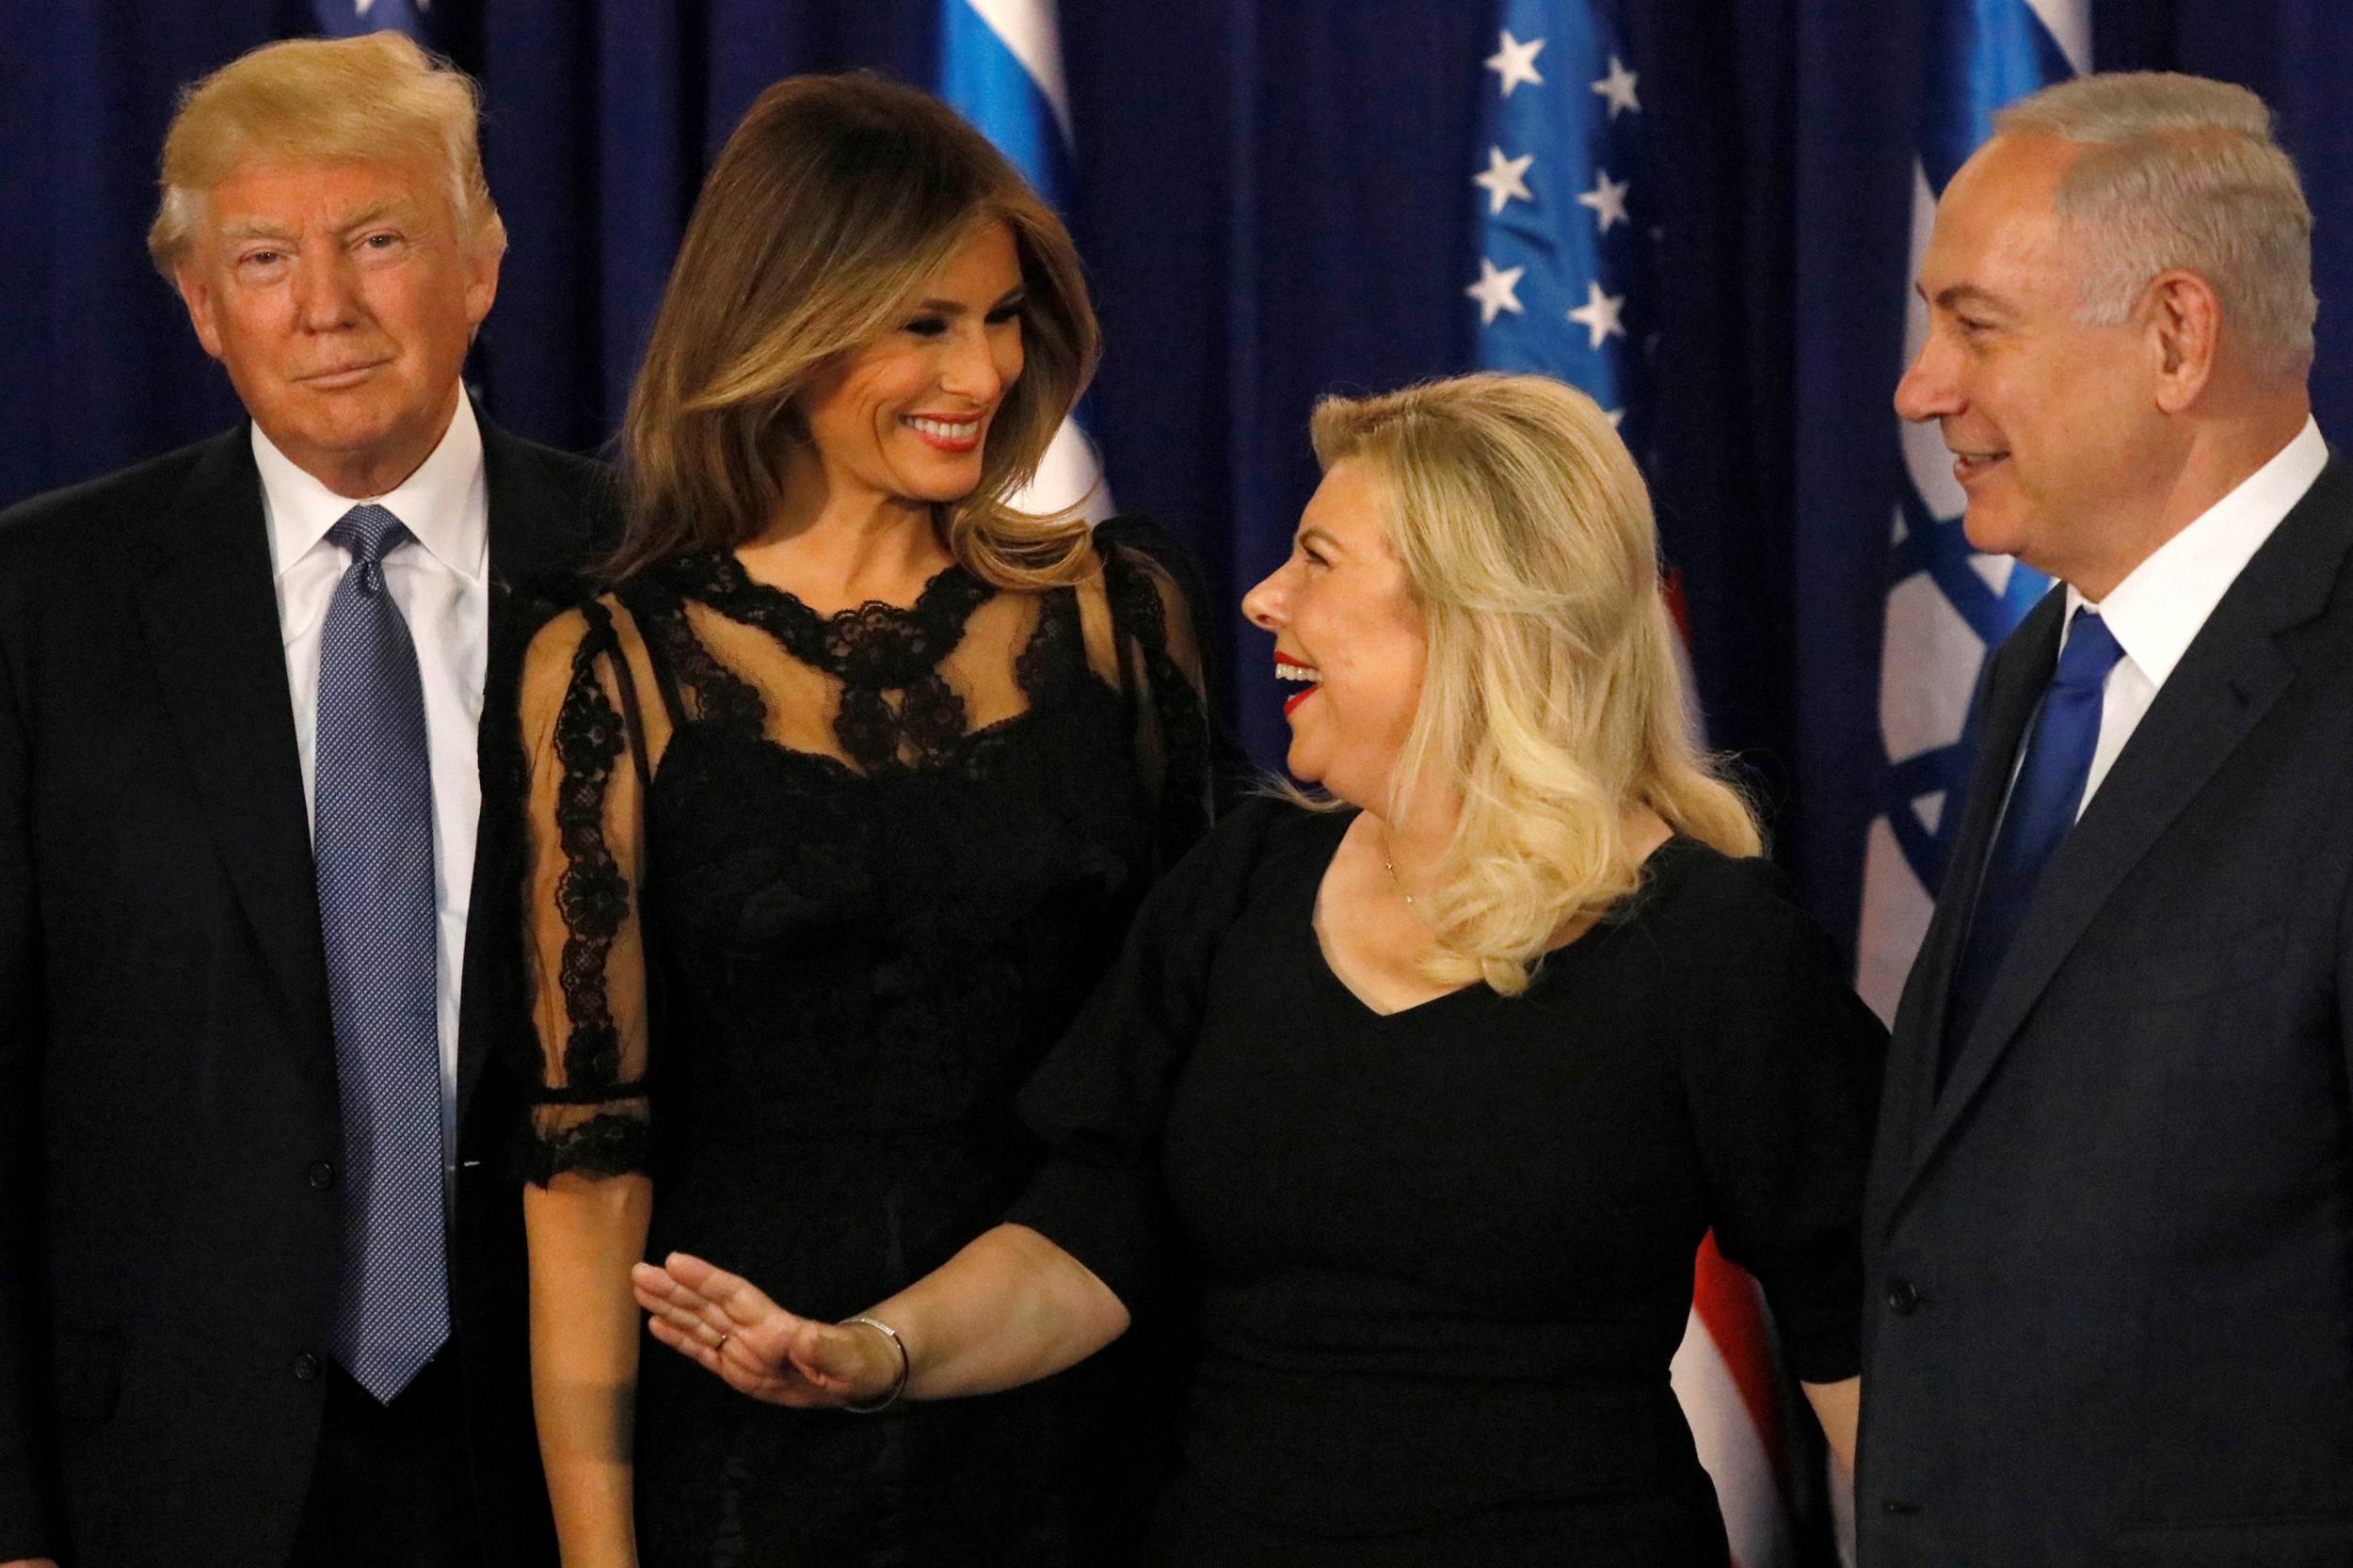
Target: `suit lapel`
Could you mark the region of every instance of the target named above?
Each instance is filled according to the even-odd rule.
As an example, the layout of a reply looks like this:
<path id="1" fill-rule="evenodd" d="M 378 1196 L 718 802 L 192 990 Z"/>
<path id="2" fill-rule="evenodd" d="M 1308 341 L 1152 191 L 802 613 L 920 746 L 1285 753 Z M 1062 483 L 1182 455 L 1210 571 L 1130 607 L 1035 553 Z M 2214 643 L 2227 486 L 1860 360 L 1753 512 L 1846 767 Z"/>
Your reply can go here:
<path id="1" fill-rule="evenodd" d="M 232 884 L 299 1037 L 324 1042 L 331 1038 L 312 859 L 259 476 L 243 425 L 212 444 L 169 508 L 151 521 L 138 547 L 145 559 L 132 572 L 134 599 L 146 632 L 160 688 Z"/>
<path id="2" fill-rule="evenodd" d="M 2079 820 L 2052 856 L 1942 1096 L 1937 1096 L 1914 1151 L 1905 1189 L 1913 1185 L 1953 1132 L 2014 1041 L 2038 1000 L 2111 896 L 2290 685 L 2295 669 L 2274 639 L 2324 610 L 2353 536 L 2353 483 L 2335 458 L 2245 569 L 2190 646 Z M 1991 812 L 1970 848 L 1973 886 L 1983 859 Z M 1981 767 L 1974 792 L 1999 795 Z M 1957 952 L 1960 938 L 1948 932 L 1947 944 Z M 1941 960 L 1948 984 L 1951 957 Z"/>

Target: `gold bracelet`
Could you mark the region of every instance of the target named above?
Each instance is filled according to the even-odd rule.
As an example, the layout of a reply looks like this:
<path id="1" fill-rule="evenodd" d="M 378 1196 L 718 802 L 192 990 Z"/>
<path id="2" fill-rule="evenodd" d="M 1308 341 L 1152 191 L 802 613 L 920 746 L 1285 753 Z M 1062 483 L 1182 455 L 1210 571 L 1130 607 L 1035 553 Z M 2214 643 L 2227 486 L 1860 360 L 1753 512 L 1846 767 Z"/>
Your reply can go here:
<path id="1" fill-rule="evenodd" d="M 873 1414 L 887 1409 L 898 1400 L 906 1387 L 911 1369 L 909 1353 L 899 1333 L 888 1324 L 869 1316 L 859 1315 L 842 1320 L 838 1326 L 863 1325 L 882 1333 L 897 1351 L 899 1359 L 899 1373 L 889 1388 L 880 1399 L 867 1402 L 845 1402 L 840 1408 L 851 1414 Z"/>

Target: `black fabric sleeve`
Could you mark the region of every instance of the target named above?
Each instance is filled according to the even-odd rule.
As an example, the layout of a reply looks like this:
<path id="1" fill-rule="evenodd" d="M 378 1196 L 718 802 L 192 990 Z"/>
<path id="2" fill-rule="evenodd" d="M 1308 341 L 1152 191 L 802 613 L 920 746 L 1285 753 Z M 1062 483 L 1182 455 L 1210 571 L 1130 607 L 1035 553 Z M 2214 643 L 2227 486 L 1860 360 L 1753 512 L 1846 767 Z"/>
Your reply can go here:
<path id="1" fill-rule="evenodd" d="M 1121 955 L 1019 1097 L 1023 1121 L 1048 1146 L 1048 1161 L 1006 1218 L 1038 1231 L 1084 1264 L 1134 1312 L 1153 1299 L 1166 1281 L 1175 1237 L 1160 1176 L 1160 1150 L 1170 1101 L 1203 1021 L 1209 972 L 1225 932 L 1244 905 L 1269 827 L 1298 809 L 1270 799 L 1254 799 L 1226 818 L 1155 887 L 1131 927 Z"/>
<path id="2" fill-rule="evenodd" d="M 1792 902 L 1781 878 L 1762 860 L 1723 864 L 1723 902 L 1695 959 L 1690 992 L 1710 998 L 1685 1038 L 1683 1072 L 1717 1241 L 1721 1254 L 1757 1277 L 1773 1313 L 1790 1370 L 1806 1383 L 1839 1382 L 1860 1369 L 1861 1210 L 1887 1037 L 1885 1030 L 1854 992 L 1826 935 Z"/>

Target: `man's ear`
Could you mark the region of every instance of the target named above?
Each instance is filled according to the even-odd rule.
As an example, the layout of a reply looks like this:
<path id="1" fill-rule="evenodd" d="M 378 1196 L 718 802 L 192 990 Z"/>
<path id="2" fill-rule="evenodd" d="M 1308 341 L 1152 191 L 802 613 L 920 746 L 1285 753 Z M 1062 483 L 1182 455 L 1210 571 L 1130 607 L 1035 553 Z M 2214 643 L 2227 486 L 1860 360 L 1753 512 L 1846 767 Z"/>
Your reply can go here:
<path id="1" fill-rule="evenodd" d="M 504 234 L 494 240 L 487 238 L 468 245 L 464 259 L 466 269 L 465 309 L 469 325 L 477 330 L 492 308 L 497 291 L 504 250 Z"/>
<path id="2" fill-rule="evenodd" d="M 2195 404 L 2213 376 L 2220 345 L 2221 308 L 2217 294 L 2207 279 L 2185 269 L 2171 269 L 2153 279 L 2145 296 L 2152 350 L 2155 364 L 2155 400 L 2160 412 L 2180 413 Z"/>
<path id="3" fill-rule="evenodd" d="M 199 340 L 207 354 L 216 360 L 223 359 L 222 347 L 210 288 L 192 259 L 184 254 L 173 264 L 173 280 L 186 309 Z"/>

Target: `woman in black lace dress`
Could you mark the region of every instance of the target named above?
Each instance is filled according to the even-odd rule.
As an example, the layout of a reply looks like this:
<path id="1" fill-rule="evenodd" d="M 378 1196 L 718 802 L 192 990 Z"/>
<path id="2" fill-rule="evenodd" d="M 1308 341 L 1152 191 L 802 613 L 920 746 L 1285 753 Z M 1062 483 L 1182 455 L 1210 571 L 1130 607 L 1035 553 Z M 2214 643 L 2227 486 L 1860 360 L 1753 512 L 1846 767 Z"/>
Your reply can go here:
<path id="1" fill-rule="evenodd" d="M 858 77 L 787 81 L 761 96 L 716 162 L 686 236 L 627 420 L 630 520 L 608 593 L 554 616 L 532 642 L 520 674 L 532 853 L 529 888 L 541 1088 L 529 1146 L 534 1381 L 547 1472 L 566 1564 L 1093 1563 L 1112 1549 L 1088 1534 L 1107 1454 L 1128 1444 L 1067 1381 L 958 1404 L 808 1419 L 744 1399 L 667 1355 L 640 1362 L 629 1265 L 679 1248 L 728 1256 L 780 1295 L 841 1317 L 924 1274 L 998 1221 L 1039 1160 L 1012 1097 L 1110 960 L 1147 881 L 1205 827 L 1209 752 L 1187 609 L 1168 575 L 1105 528 L 1029 519 L 1007 505 L 1091 374 L 1097 336 L 1067 235 L 1000 156 L 945 107 L 913 90 Z"/>

